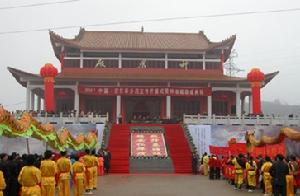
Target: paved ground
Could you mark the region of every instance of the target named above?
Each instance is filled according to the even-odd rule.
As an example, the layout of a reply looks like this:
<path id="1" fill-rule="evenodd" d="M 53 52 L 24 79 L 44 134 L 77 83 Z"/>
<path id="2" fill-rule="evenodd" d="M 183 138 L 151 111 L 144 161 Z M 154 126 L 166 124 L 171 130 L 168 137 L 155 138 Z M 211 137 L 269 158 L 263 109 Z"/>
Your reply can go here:
<path id="1" fill-rule="evenodd" d="M 207 196 L 205 195 L 214 196 L 237 196 L 264 195 L 259 191 L 252 193 L 248 193 L 245 189 L 239 191 L 233 190 L 233 186 L 229 185 L 224 180 L 220 180 L 210 181 L 207 177 L 196 175 L 176 175 L 172 174 L 156 175 L 148 174 L 150 175 L 144 175 L 140 174 L 134 175 L 116 175 L 112 174 L 114 175 L 109 175 L 98 178 L 99 180 L 98 184 L 99 184 L 98 190 L 94 191 L 93 195 L 106 196 Z"/>

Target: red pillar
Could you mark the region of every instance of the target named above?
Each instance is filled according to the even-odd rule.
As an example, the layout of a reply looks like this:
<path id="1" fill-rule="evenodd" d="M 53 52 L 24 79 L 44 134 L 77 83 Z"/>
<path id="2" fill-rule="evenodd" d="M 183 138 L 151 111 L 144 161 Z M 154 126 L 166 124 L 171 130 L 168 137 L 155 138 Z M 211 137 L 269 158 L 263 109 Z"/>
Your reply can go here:
<path id="1" fill-rule="evenodd" d="M 40 74 L 44 79 L 44 83 L 45 89 L 44 93 L 45 103 L 45 108 L 46 112 L 54 112 L 55 108 L 54 91 L 54 80 L 58 73 L 57 69 L 51 64 L 50 63 L 46 63 L 40 70 Z"/>
<path id="2" fill-rule="evenodd" d="M 248 73 L 247 78 L 250 83 L 251 83 L 252 93 L 252 104 L 253 114 L 258 115 L 262 113 L 261 108 L 260 90 L 261 85 L 265 78 L 264 73 L 261 72 L 260 69 L 256 68 L 254 68 Z"/>
<path id="3" fill-rule="evenodd" d="M 252 99 L 253 105 L 252 103 L 253 109 L 252 107 L 253 111 L 253 115 L 254 114 L 258 115 L 262 113 L 261 110 L 261 103 L 260 88 L 260 84 L 261 86 L 260 82 L 253 82 L 252 84 L 251 82 L 252 90 Z"/>

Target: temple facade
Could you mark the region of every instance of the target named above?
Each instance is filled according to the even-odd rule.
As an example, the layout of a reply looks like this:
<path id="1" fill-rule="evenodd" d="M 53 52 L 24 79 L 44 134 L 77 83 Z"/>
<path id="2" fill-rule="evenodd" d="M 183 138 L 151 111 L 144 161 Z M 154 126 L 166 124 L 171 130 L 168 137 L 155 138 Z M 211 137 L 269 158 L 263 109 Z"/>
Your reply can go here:
<path id="1" fill-rule="evenodd" d="M 54 91 L 55 112 L 66 112 L 75 110 L 77 114 L 91 112 L 101 114 L 108 113 L 111 121 L 116 121 L 117 117 L 122 117 L 124 122 L 128 122 L 133 119 L 140 118 L 158 118 L 162 119 L 181 118 L 183 114 L 222 115 L 232 115 L 241 116 L 247 107 L 252 111 L 252 100 L 251 85 L 246 78 L 225 76 L 223 64 L 229 57 L 236 39 L 234 35 L 220 42 L 211 42 L 202 31 L 195 33 L 162 33 L 114 31 L 86 31 L 82 28 L 78 35 L 71 39 L 62 37 L 50 31 L 50 39 L 55 55 L 60 61 L 60 71 L 55 78 Z M 41 110 L 44 106 L 40 105 L 44 97 L 44 79 L 38 74 L 28 73 L 21 70 L 9 67 L 8 69 L 20 84 L 27 89 L 26 98 L 26 110 Z M 278 72 L 266 74 L 261 84 L 263 88 Z M 249 97 L 249 107 L 245 105 L 245 97 Z"/>

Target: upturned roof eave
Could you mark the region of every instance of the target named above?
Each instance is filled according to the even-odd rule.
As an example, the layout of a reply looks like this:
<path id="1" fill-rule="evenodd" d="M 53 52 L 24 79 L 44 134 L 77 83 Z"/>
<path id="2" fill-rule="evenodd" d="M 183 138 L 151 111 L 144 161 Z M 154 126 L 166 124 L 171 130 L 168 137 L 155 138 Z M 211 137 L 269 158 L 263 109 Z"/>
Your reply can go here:
<path id="1" fill-rule="evenodd" d="M 234 44 L 236 39 L 236 35 L 233 35 L 227 39 L 223 40 L 220 42 L 211 42 L 203 32 L 199 32 L 198 34 L 204 38 L 207 42 L 208 43 L 207 47 L 203 48 L 196 49 L 184 48 L 179 49 L 169 48 L 133 48 L 135 47 L 129 48 L 125 48 L 111 47 L 113 48 L 105 47 L 105 48 L 98 46 L 100 47 L 93 47 L 81 46 L 79 43 L 80 39 L 84 36 L 85 30 L 81 28 L 79 34 L 72 39 L 68 39 L 61 36 L 57 34 L 52 31 L 49 32 L 50 36 L 51 43 L 56 57 L 59 59 L 59 52 L 60 54 L 61 45 L 78 48 L 78 49 L 83 50 L 108 51 L 106 50 L 119 51 L 162 51 L 167 52 L 165 51 L 184 52 L 203 52 L 215 49 L 221 47 L 226 47 L 230 50 L 229 51 L 225 53 L 225 61 L 226 61 Z M 139 32 L 130 32 L 133 33 L 141 33 Z M 177 33 L 180 34 L 185 34 L 183 33 Z M 113 32 L 117 32 L 115 31 L 110 31 Z M 190 33 L 185 33 L 188 34 Z"/>

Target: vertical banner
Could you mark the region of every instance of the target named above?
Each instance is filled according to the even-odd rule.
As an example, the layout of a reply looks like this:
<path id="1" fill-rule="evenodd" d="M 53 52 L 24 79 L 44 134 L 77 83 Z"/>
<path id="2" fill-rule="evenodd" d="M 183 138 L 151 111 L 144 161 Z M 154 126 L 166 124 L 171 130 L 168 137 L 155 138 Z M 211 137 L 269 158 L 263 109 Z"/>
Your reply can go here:
<path id="1" fill-rule="evenodd" d="M 209 152 L 209 147 L 211 144 L 211 126 L 209 125 L 188 125 L 188 128 L 191 135 L 193 139 L 193 142 L 195 146 L 197 149 L 199 156 L 202 156 L 204 152 L 210 153 Z"/>
<path id="2" fill-rule="evenodd" d="M 101 148 L 102 140 L 103 140 L 103 136 L 104 126 L 106 125 L 102 124 L 96 124 L 96 128 L 98 139 L 98 146 L 97 147 L 98 149 Z"/>

